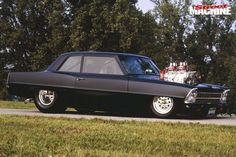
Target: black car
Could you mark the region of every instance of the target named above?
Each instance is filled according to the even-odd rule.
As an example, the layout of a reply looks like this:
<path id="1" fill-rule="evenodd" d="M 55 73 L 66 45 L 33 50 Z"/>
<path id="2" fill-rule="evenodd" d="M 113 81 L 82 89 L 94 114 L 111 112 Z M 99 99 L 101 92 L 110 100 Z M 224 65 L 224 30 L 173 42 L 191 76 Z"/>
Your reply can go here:
<path id="1" fill-rule="evenodd" d="M 190 85 L 164 81 L 159 79 L 159 70 L 152 60 L 145 56 L 123 53 L 101 52 L 71 52 L 60 55 L 46 70 L 41 72 L 13 72 L 8 74 L 7 84 L 8 90 L 10 94 L 28 98 L 34 98 L 35 103 L 37 108 L 42 112 L 48 113 L 53 112 L 61 112 L 65 111 L 67 107 L 75 107 L 78 111 L 89 110 L 98 110 L 119 111 L 126 110 L 130 112 L 137 111 L 148 111 L 149 113 L 158 117 L 166 117 L 180 113 L 191 114 L 201 116 L 205 116 L 209 114 L 215 114 L 224 113 L 227 108 L 227 95 L 229 91 L 227 88 L 218 85 L 200 84 L 194 86 Z"/>

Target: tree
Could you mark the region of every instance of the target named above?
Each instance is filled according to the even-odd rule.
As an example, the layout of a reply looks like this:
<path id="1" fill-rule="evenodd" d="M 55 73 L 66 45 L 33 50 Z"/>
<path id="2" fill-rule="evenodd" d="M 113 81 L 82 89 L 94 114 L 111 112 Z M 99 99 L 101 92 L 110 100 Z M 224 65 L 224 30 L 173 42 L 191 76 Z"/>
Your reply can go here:
<path id="1" fill-rule="evenodd" d="M 86 1 L 86 3 L 81 4 L 79 8 L 76 13 L 76 17 L 72 26 L 73 28 L 73 32 L 71 35 L 71 40 L 73 49 L 83 50 L 106 51 L 117 51 L 126 52 L 137 53 L 141 51 L 143 52 L 150 48 L 148 45 L 148 40 L 154 40 L 154 35 L 149 33 L 152 28 L 144 22 L 148 22 L 154 24 L 155 22 L 151 15 L 143 15 L 141 11 L 137 10 L 135 6 L 136 1 L 120 0 L 113 1 L 107 0 L 98 0 L 96 1 Z"/>
<path id="2" fill-rule="evenodd" d="M 230 37 L 230 33 L 232 29 L 233 25 L 235 21 L 235 13 L 231 16 L 214 16 L 210 15 L 204 16 L 193 16 L 194 20 L 192 33 L 189 34 L 187 40 L 186 45 L 188 49 L 188 53 L 191 59 L 192 63 L 196 65 L 196 70 L 201 74 L 202 82 L 210 82 L 215 83 L 224 82 L 223 76 L 224 76 L 226 71 L 222 69 L 224 67 L 217 60 L 222 57 L 222 52 L 224 56 L 228 56 L 227 52 L 223 49 L 222 45 L 224 45 L 229 42 L 226 39 Z M 213 0 L 207 0 L 202 3 L 210 5 L 216 2 Z M 231 3 L 232 6 L 236 4 Z"/>
<path id="3" fill-rule="evenodd" d="M 66 20 L 66 13 L 64 7 L 60 1 L 56 0 L 44 0 L 40 1 L 34 0 L 0 0 L 0 48 L 1 62 L 0 66 L 1 70 L 0 76 L 1 82 L 0 88 L 1 94 L 5 89 L 5 85 L 4 81 L 7 75 L 7 68 L 12 71 L 37 71 L 44 68 L 53 61 L 58 54 L 70 49 L 69 40 L 69 33 Z"/>
<path id="4" fill-rule="evenodd" d="M 64 8 L 60 1 L 54 0 L 53 1 L 45 0 L 41 1 L 33 0 L 25 1 L 27 0 L 10 0 L 8 1 L 1 1 L 0 18 L 0 29 L 1 33 L 0 38 L 1 52 L 6 56 L 5 64 L 10 64 L 14 65 L 14 70 L 19 71 L 28 71 L 37 70 L 43 68 L 48 64 L 60 53 L 66 49 L 68 39 L 67 30 L 65 23 L 66 15 L 64 11 Z"/>
<path id="5" fill-rule="evenodd" d="M 34 70 L 45 68 L 54 61 L 56 57 L 57 57 L 62 53 L 66 51 L 70 51 L 72 50 L 70 40 L 70 32 L 71 34 L 70 25 L 71 20 L 67 17 L 69 16 L 66 12 L 64 7 L 61 2 L 57 0 L 52 0 L 54 1 L 47 0 L 42 7 L 46 7 L 44 8 L 46 9 L 40 8 L 40 10 L 44 10 L 44 17 L 43 17 L 46 22 L 44 26 L 45 30 L 41 32 L 43 36 L 44 40 L 36 51 L 34 56 L 31 58 L 34 60 L 32 65 L 33 65 Z"/>
<path id="6" fill-rule="evenodd" d="M 190 1 L 186 0 L 187 1 L 175 0 L 176 1 L 168 0 L 152 0 L 156 5 L 154 10 L 154 14 L 157 22 L 156 35 L 156 42 L 158 46 L 157 53 L 159 57 L 159 62 L 161 62 L 163 68 L 164 67 L 171 61 L 169 60 L 178 61 L 182 61 L 186 59 L 188 57 L 186 53 L 185 41 L 187 33 L 187 29 L 188 29 L 192 22 L 188 17 L 189 11 L 188 13 L 188 8 L 190 5 Z"/>

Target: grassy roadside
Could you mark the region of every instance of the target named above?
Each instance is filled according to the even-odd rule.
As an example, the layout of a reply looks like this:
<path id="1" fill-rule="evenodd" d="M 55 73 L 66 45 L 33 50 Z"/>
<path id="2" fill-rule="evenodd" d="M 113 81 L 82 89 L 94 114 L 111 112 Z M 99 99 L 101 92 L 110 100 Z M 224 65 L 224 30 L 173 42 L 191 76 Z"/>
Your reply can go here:
<path id="1" fill-rule="evenodd" d="M 0 115 L 0 137 L 2 138 L 0 141 L 0 156 L 103 156 L 175 156 L 230 156 L 234 157 L 236 154 L 236 127 L 192 124 L 177 124 L 165 123 L 143 122 L 125 122 L 94 120 L 82 120 L 59 118 L 31 117 Z"/>
<path id="2" fill-rule="evenodd" d="M 29 103 L 25 104 L 24 102 L 8 101 L 0 101 L 0 108 L 15 109 L 36 109 L 37 111 L 37 108 L 36 108 L 34 103 Z M 76 110 L 72 108 L 68 108 L 67 111 L 76 111 Z"/>
<path id="3" fill-rule="evenodd" d="M 36 108 L 34 104 L 33 103 L 29 103 L 25 104 L 24 102 L 8 101 L 0 101 L 0 108 L 4 108 L 15 109 L 32 109 Z"/>

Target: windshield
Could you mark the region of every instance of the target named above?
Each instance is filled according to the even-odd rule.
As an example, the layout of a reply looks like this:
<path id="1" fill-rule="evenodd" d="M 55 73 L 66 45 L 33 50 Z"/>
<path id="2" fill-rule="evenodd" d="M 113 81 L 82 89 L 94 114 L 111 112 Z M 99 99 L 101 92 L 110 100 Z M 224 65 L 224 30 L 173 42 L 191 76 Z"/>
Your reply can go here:
<path id="1" fill-rule="evenodd" d="M 143 75 L 159 75 L 159 71 L 155 64 L 148 58 L 132 56 L 121 56 L 119 57 L 122 64 L 125 68 L 128 73 L 128 74 Z"/>

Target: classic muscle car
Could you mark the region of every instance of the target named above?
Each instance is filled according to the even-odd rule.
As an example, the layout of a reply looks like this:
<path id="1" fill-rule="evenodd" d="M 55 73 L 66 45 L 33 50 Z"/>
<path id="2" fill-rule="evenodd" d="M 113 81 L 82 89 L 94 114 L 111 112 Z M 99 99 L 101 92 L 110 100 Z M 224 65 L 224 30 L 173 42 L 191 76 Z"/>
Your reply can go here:
<path id="1" fill-rule="evenodd" d="M 214 114 L 225 113 L 227 106 L 227 95 L 230 90 L 222 86 L 206 84 L 190 85 L 171 82 L 160 80 L 159 70 L 152 60 L 145 56 L 124 53 L 102 52 L 71 52 L 60 55 L 45 71 L 39 72 L 15 72 L 9 73 L 7 81 L 7 87 L 10 94 L 28 98 L 34 98 L 36 107 L 42 112 L 48 113 L 51 112 L 61 112 L 65 111 L 67 107 L 75 107 L 78 111 L 89 110 L 110 110 L 115 111 L 126 110 L 131 112 L 139 110 L 143 111 L 147 111 L 151 114 L 157 117 L 168 117 L 180 113 L 191 114 L 199 116 L 207 116 L 209 113 Z"/>

